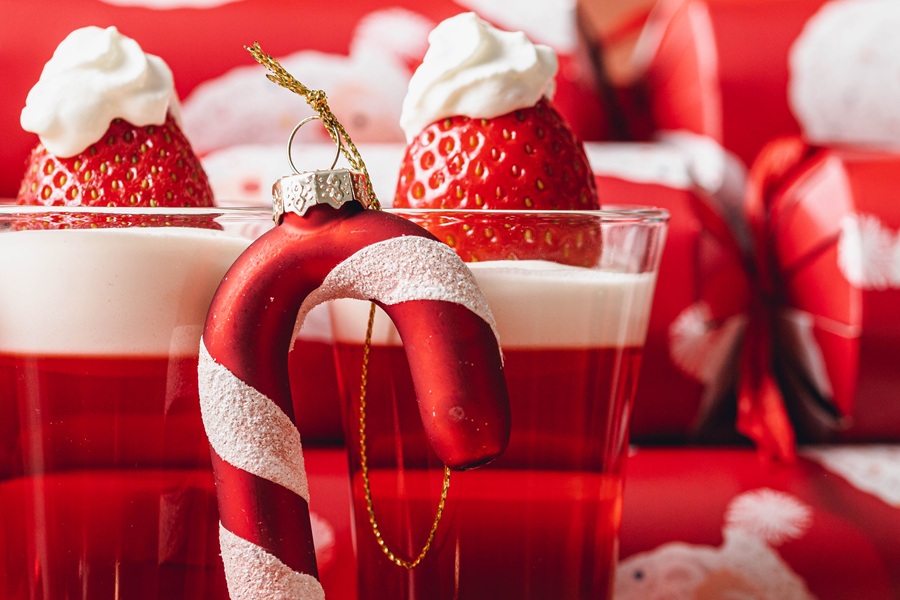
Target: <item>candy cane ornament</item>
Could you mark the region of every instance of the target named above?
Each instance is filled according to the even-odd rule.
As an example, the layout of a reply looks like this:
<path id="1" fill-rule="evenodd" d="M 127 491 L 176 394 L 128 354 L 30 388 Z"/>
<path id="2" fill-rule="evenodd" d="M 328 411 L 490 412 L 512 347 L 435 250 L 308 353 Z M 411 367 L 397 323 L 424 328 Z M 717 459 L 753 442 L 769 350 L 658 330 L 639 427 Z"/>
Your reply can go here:
<path id="1" fill-rule="evenodd" d="M 470 271 L 454 252 L 420 227 L 396 215 L 364 208 L 370 200 L 364 175 L 345 169 L 301 173 L 280 179 L 274 187 L 277 226 L 256 240 L 227 272 L 211 304 L 201 344 L 199 374 L 202 419 L 210 442 L 220 515 L 220 542 L 230 596 L 235 599 L 283 598 L 312 599 L 325 598 L 317 573 L 309 512 L 309 493 L 288 379 L 287 358 L 295 333 L 312 307 L 335 298 L 371 299 L 393 320 L 404 343 L 423 423 L 434 452 L 451 468 L 464 469 L 486 463 L 504 451 L 510 431 L 509 405 L 495 325 L 489 308 Z"/>

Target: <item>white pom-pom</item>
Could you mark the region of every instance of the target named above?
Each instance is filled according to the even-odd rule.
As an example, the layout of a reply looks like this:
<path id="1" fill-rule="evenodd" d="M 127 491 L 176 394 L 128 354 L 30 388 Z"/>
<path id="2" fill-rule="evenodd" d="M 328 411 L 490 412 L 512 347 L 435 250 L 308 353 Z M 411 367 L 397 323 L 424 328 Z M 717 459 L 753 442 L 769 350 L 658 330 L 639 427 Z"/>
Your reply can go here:
<path id="1" fill-rule="evenodd" d="M 839 0 L 825 3 L 819 12 L 811 18 L 791 49 L 789 99 L 793 111 L 809 141 L 821 144 L 852 144 L 891 148 L 900 148 L 900 116 L 896 109 L 900 96 L 900 38 L 896 33 L 900 24 L 900 4 L 894 0 Z"/>
<path id="2" fill-rule="evenodd" d="M 726 516 L 726 528 L 733 528 L 755 536 L 772 546 L 777 546 L 791 539 L 797 539 L 808 529 L 812 520 L 812 511 L 808 506 L 789 494 L 767 488 L 763 488 L 738 495 L 730 504 Z"/>
<path id="3" fill-rule="evenodd" d="M 838 243 L 838 267 L 850 283 L 859 288 L 878 290 L 900 287 L 900 235 L 885 227 L 877 217 L 872 215 L 852 215 L 844 218 L 841 223 L 841 231 Z"/>

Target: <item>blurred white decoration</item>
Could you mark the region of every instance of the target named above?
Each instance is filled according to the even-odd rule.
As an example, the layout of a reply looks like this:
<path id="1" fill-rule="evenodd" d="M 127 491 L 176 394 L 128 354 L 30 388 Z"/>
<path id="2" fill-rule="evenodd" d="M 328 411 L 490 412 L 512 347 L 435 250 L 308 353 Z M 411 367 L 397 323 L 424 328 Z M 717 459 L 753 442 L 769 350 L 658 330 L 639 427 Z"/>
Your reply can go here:
<path id="1" fill-rule="evenodd" d="M 826 398 L 831 398 L 834 393 L 822 351 L 815 335 L 815 327 L 817 323 L 831 331 L 844 333 L 849 339 L 859 334 L 848 326 L 805 311 L 789 308 L 784 308 L 777 313 L 784 347 L 798 362 L 804 374 L 810 381 L 817 393 Z"/>
<path id="2" fill-rule="evenodd" d="M 657 138 L 662 144 L 676 149 L 684 154 L 690 176 L 698 188 L 707 194 L 734 234 L 743 247 L 748 248 L 751 240 L 744 213 L 744 197 L 748 173 L 744 163 L 712 137 L 684 130 L 671 130 L 658 133 Z"/>
<path id="3" fill-rule="evenodd" d="M 743 212 L 744 193 L 747 177 L 747 169 L 740 160 L 711 137 L 682 130 L 661 132 L 657 137 L 657 141 L 649 143 L 585 143 L 585 149 L 595 174 L 616 177 L 629 181 L 662 185 L 676 189 L 695 189 L 704 193 L 710 200 L 716 212 L 722 216 L 741 244 L 745 246 L 751 241 Z"/>
<path id="4" fill-rule="evenodd" d="M 778 546 L 791 539 L 798 539 L 808 528 L 811 521 L 811 509 L 791 495 L 764 488 L 737 496 L 729 506 L 726 516 L 726 529 L 739 530 L 757 537 L 772 546 Z"/>
<path id="5" fill-rule="evenodd" d="M 887 227 L 874 215 L 857 214 L 845 217 L 841 223 L 841 230 L 838 242 L 838 265 L 842 273 L 851 284 L 863 290 L 883 290 L 891 288 L 900 288 L 900 231 L 896 232 Z"/>
<path id="6" fill-rule="evenodd" d="M 685 153 L 678 149 L 666 145 L 654 143 L 619 143 L 587 142 L 584 147 L 594 174 L 634 182 L 660 185 L 681 190 L 690 189 L 696 184 L 690 172 L 690 166 Z"/>
<path id="7" fill-rule="evenodd" d="M 710 384 L 720 377 L 729 361 L 733 360 L 735 353 L 742 338 L 746 323 L 746 318 L 742 316 L 734 316 L 722 321 L 713 320 L 709 306 L 704 302 L 698 301 L 685 308 L 671 323 L 669 329 L 669 352 L 673 362 L 684 372 L 700 382 Z"/>
<path id="8" fill-rule="evenodd" d="M 397 60 L 406 64 L 413 70 L 419 65 L 427 49 L 427 35 L 437 24 L 422 15 L 397 7 L 374 11 L 362 17 L 355 27 L 353 37 L 350 42 L 349 51 L 351 56 L 374 52 L 387 54 Z"/>
<path id="9" fill-rule="evenodd" d="M 325 518 L 314 512 L 310 512 L 310 516 L 316 557 L 319 568 L 327 569 L 334 560 L 336 541 L 336 536 L 334 528 Z"/>
<path id="10" fill-rule="evenodd" d="M 202 157 L 201 161 L 210 181 L 218 206 L 255 206 L 272 207 L 272 187 L 276 180 L 291 173 L 285 139 L 277 144 L 254 144 L 236 145 L 212 152 Z M 383 206 L 387 207 L 391 205 L 396 187 L 400 164 L 406 147 L 402 144 L 381 144 L 359 143 L 358 148 L 365 163 L 376 195 Z M 293 160 L 299 171 L 328 169 L 335 157 L 336 148 L 332 142 L 304 142 L 295 140 L 292 151 Z M 347 162 L 341 157 L 335 168 L 348 168 Z"/>
<path id="11" fill-rule="evenodd" d="M 824 3 L 817 14 L 810 19 L 792 47 L 789 58 L 789 103 L 807 139 L 817 144 L 851 144 L 892 148 L 900 148 L 900 73 L 900 3 L 895 0 L 837 0 Z"/>
<path id="12" fill-rule="evenodd" d="M 724 542 L 719 548 L 678 542 L 667 543 L 651 551 L 634 555 L 622 561 L 617 569 L 614 600 L 695 600 L 699 598 L 715 598 L 765 600 L 814 600 L 804 582 L 780 557 L 772 545 L 803 535 L 811 522 L 811 510 L 792 495 L 765 488 L 749 491 L 734 498 L 729 506 L 723 531 Z"/>
<path id="13" fill-rule="evenodd" d="M 501 29 L 509 31 L 522 31 L 534 42 L 548 45 L 561 54 L 571 54 L 575 51 L 577 38 L 576 25 L 576 0 L 455 0 L 457 4 L 477 13 L 483 18 Z"/>
<path id="14" fill-rule="evenodd" d="M 816 461 L 832 472 L 842 477 L 855 487 L 878 498 L 890 506 L 900 509 L 900 446 L 874 444 L 861 446 L 843 445 L 808 447 L 801 452 L 804 456 Z"/>
<path id="15" fill-rule="evenodd" d="M 355 142 L 402 142 L 404 137 L 399 125 L 400 110 L 414 65 L 410 65 L 411 57 L 424 55 L 428 32 L 435 26 L 431 21 L 411 11 L 393 8 L 372 13 L 359 22 L 350 45 L 350 54 L 345 56 L 305 50 L 278 59 L 281 64 L 307 87 L 324 90 L 328 96 L 329 106 Z M 249 65 L 236 68 L 218 78 L 202 83 L 184 100 L 182 114 L 186 133 L 197 152 L 202 153 L 238 144 L 256 144 L 285 143 L 296 123 L 312 112 L 299 97 L 270 82 L 261 66 Z M 321 126 L 311 124 L 298 131 L 297 140 L 327 140 L 327 135 Z"/>

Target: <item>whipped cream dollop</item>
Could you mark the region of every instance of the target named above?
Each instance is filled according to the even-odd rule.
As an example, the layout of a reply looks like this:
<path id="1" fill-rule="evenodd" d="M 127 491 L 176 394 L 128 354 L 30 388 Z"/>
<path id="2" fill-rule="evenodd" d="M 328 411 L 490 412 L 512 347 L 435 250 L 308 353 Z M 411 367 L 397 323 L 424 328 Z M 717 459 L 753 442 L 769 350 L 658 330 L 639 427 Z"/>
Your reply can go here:
<path id="1" fill-rule="evenodd" d="M 72 31 L 61 43 L 45 66 L 39 80 L 30 91 L 20 117 L 21 126 L 26 130 L 38 134 L 43 145 L 52 153 L 61 157 L 75 156 L 103 137 L 113 119 L 121 118 L 136 126 L 164 123 L 169 110 L 177 120 L 180 116 L 172 72 L 161 58 L 145 53 L 136 41 L 121 34 L 115 27 L 103 28 L 91 26 Z"/>
<path id="2" fill-rule="evenodd" d="M 543 97 L 551 98 L 555 90 L 555 77 L 558 67 L 557 55 L 550 47 L 532 43 L 523 32 L 508 32 L 497 29 L 470 11 L 456 15 L 440 23 L 428 36 L 429 46 L 422 63 L 413 75 L 402 108 L 400 123 L 409 142 L 428 125 L 445 117 L 463 115 L 475 118 L 491 118 L 522 108 L 533 106 Z"/>

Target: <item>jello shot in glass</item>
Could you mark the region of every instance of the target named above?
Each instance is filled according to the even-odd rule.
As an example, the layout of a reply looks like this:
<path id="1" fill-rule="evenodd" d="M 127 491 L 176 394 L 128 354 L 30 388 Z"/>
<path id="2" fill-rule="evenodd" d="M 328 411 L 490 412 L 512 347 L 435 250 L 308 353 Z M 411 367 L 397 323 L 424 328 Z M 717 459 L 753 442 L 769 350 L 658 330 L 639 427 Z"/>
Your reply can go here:
<path id="1" fill-rule="evenodd" d="M 0 205 L 0 534 L 0 597 L 12 600 L 34 598 L 227 599 L 218 541 L 218 512 L 208 444 L 201 421 L 197 384 L 197 367 L 200 336 L 213 293 L 230 264 L 272 220 L 268 210 L 202 208 L 182 209 L 52 208 Z"/>
<path id="2" fill-rule="evenodd" d="M 503 256 L 468 263 L 489 303 L 496 321 L 510 398 L 512 425 L 509 447 L 501 457 L 481 469 L 451 473 L 447 488 L 443 466 L 428 446 L 410 378 L 401 338 L 384 314 L 377 312 L 368 337 L 369 304 L 342 299 L 331 306 L 348 441 L 360 598 L 499 599 L 609 599 L 616 558 L 631 408 L 669 214 L 653 208 L 613 208 L 589 211 L 394 210 L 453 246 L 464 236 L 502 236 Z M 365 395 L 364 421 L 360 420 L 360 389 Z M 360 429 L 365 433 L 365 449 L 360 448 Z"/>

